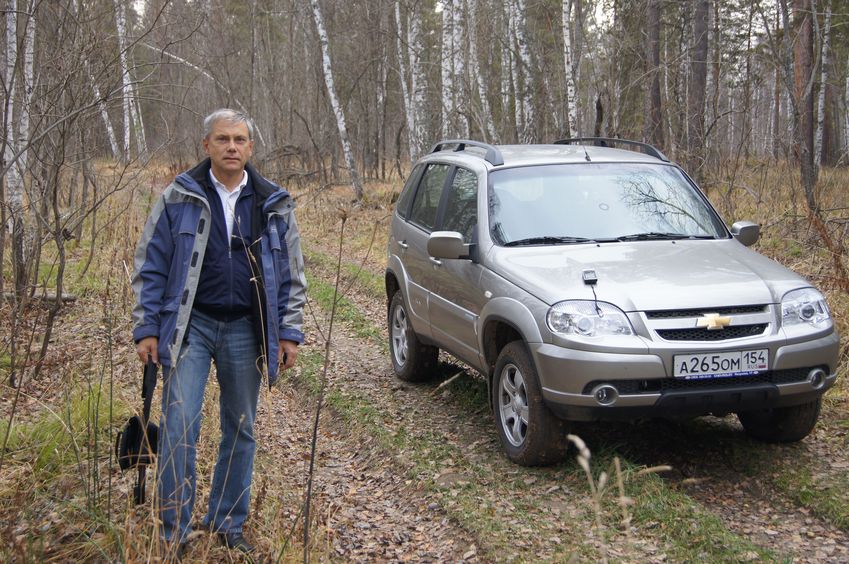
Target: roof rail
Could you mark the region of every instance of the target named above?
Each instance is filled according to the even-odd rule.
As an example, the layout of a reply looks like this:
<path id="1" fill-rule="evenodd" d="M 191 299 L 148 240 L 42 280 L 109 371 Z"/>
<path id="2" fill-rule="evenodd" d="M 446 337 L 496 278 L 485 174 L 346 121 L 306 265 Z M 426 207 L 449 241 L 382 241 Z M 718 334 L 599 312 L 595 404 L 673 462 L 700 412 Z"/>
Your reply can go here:
<path id="1" fill-rule="evenodd" d="M 494 166 L 504 165 L 503 157 L 499 149 L 495 146 L 484 142 L 462 139 L 452 139 L 450 140 L 444 140 L 440 141 L 434 145 L 430 152 L 431 153 L 442 151 L 446 145 L 457 145 L 454 152 L 464 151 L 467 145 L 484 149 L 485 151 L 484 159 Z"/>
<path id="2" fill-rule="evenodd" d="M 659 159 L 665 162 L 669 162 L 669 160 L 660 150 L 649 144 L 625 139 L 601 137 L 581 137 L 558 140 L 553 144 L 591 144 L 595 146 L 607 147 L 611 147 L 616 144 L 633 146 L 641 149 L 644 153 Z"/>

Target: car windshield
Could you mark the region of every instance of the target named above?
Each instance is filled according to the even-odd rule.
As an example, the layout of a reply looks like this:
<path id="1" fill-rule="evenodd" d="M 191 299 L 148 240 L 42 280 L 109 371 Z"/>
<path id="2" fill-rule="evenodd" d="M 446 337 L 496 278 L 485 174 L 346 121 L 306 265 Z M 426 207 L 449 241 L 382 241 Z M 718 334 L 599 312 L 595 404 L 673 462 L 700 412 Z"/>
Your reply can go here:
<path id="1" fill-rule="evenodd" d="M 676 167 L 667 165 L 628 163 L 584 163 L 521 167 L 494 171 L 490 176 L 489 210 L 492 235 L 498 244 L 508 246 L 675 239 L 705 239 L 724 238 L 728 236 L 723 223 Z"/>

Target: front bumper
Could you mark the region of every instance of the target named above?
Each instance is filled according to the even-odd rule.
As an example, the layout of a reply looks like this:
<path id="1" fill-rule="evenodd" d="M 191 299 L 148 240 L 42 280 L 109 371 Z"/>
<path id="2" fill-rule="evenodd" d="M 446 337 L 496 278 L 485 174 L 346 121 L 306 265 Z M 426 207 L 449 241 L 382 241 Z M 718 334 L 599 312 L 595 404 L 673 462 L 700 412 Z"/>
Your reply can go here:
<path id="1" fill-rule="evenodd" d="M 531 347 L 546 402 L 553 411 L 566 419 L 582 421 L 603 420 L 625 420 L 645 417 L 688 416 L 715 414 L 802 404 L 815 400 L 835 384 L 839 345 L 839 336 L 834 332 L 826 336 L 805 342 L 771 348 L 771 371 L 759 375 L 701 380 L 686 380 L 672 377 L 668 367 L 674 350 L 664 357 L 658 354 L 625 354 L 576 350 L 549 344 L 539 344 Z M 616 389 L 615 401 L 606 405 L 599 402 L 594 392 L 605 385 Z M 810 377 L 818 369 L 819 379 Z M 745 348 L 758 348 L 749 344 Z"/>

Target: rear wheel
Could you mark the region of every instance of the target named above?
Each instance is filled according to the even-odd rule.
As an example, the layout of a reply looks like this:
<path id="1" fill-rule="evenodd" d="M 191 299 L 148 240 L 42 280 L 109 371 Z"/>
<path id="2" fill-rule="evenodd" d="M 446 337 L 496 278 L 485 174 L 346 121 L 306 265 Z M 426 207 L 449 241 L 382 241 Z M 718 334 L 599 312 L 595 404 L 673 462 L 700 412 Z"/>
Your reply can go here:
<path id="1" fill-rule="evenodd" d="M 395 373 L 399 379 L 411 382 L 423 381 L 435 377 L 438 354 L 437 347 L 422 344 L 415 333 L 409 320 L 401 291 L 397 291 L 393 296 L 390 305 L 388 314 L 390 355 Z"/>
<path id="2" fill-rule="evenodd" d="M 566 452 L 566 444 L 563 437 L 564 423 L 553 414 L 544 403 L 535 367 L 523 341 L 513 341 L 503 348 L 497 360 L 492 390 L 495 422 L 504 451 L 512 462 L 526 466 L 551 464 L 562 459 Z"/>
<path id="3" fill-rule="evenodd" d="M 806 437 L 814 428 L 818 419 L 821 407 L 821 397 L 814 401 L 798 405 L 768 409 L 742 412 L 738 413 L 738 417 L 747 433 L 754 438 L 771 443 L 782 443 L 799 441 Z"/>

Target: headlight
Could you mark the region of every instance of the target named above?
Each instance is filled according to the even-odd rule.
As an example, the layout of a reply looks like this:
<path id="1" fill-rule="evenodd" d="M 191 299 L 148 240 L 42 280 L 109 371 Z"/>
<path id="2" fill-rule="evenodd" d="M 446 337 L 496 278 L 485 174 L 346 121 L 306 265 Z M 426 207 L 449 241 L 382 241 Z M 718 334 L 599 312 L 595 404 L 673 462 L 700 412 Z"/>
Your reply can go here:
<path id="1" fill-rule="evenodd" d="M 578 335 L 588 337 L 592 337 L 616 335 L 634 335 L 633 330 L 629 321 L 623 312 L 617 307 L 605 302 L 601 302 L 578 300 L 572 300 L 557 303 L 549 309 L 547 316 L 547 324 L 550 330 L 556 333 L 568 335 Z"/>
<path id="2" fill-rule="evenodd" d="M 819 326 L 830 319 L 830 313 L 824 297 L 820 292 L 812 288 L 803 288 L 788 292 L 782 299 L 782 325 L 786 327 L 803 324 L 814 326 Z"/>

